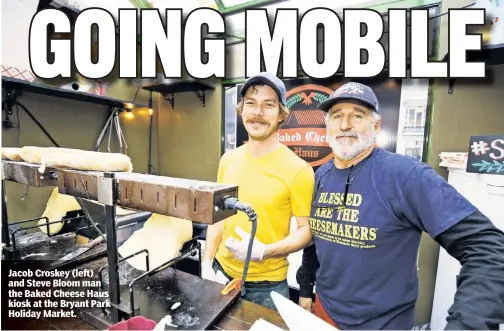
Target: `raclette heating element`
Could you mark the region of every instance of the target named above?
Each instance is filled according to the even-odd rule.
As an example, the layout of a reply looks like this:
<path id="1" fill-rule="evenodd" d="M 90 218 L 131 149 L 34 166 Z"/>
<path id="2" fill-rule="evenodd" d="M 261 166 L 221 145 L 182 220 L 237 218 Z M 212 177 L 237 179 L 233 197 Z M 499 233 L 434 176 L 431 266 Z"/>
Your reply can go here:
<path id="1" fill-rule="evenodd" d="M 238 187 L 234 185 L 144 174 L 121 172 L 113 173 L 116 185 L 115 196 L 110 191 L 109 179 L 105 177 L 103 173 L 60 169 L 58 173 L 58 187 L 60 193 L 97 201 L 110 206 L 113 202 L 120 206 L 134 209 L 147 211 L 163 215 L 172 216 L 189 220 L 199 223 L 212 224 L 234 215 L 236 211 L 219 207 L 220 203 L 224 197 L 238 197 Z"/>
<path id="2" fill-rule="evenodd" d="M 24 162 L 2 160 L 3 179 L 5 180 L 23 184 L 33 187 L 57 186 L 57 170 L 52 168 L 46 168 L 42 174 L 37 171 L 41 165 Z"/>
<path id="3" fill-rule="evenodd" d="M 131 315 L 130 308 L 126 309 L 121 301 L 118 271 L 117 236 L 117 229 L 114 221 L 116 217 L 115 206 L 121 206 L 181 218 L 199 223 L 213 224 L 223 220 L 241 211 L 246 213 L 252 223 L 251 239 L 241 283 L 243 286 L 250 259 L 251 247 L 257 226 L 255 212 L 248 206 L 238 201 L 238 186 L 211 182 L 125 172 L 99 172 L 58 169 L 58 189 L 60 193 L 91 200 L 96 200 L 105 205 L 105 221 L 107 237 L 107 260 L 109 275 L 109 291 L 110 317 L 115 323 Z M 242 288 L 242 296 L 246 289 Z"/>

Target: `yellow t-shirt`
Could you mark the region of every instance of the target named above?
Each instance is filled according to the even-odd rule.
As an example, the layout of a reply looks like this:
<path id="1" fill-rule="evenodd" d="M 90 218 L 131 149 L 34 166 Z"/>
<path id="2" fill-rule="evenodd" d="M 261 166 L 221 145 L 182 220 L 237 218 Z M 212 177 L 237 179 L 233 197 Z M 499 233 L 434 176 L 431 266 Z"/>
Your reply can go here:
<path id="1" fill-rule="evenodd" d="M 290 221 L 292 216 L 309 217 L 314 186 L 314 172 L 311 166 L 284 145 L 262 157 L 256 158 L 248 154 L 247 143 L 224 154 L 219 165 L 218 182 L 238 185 L 238 197 L 241 202 L 251 205 L 257 214 L 257 228 L 255 238 L 266 244 L 278 242 L 290 234 Z M 250 234 L 251 228 L 251 223 L 245 213 L 238 210 L 237 214 L 225 220 L 223 236 L 215 257 L 228 275 L 234 278 L 241 278 L 244 267 L 244 262 L 235 258 L 224 245 L 227 238 L 231 236 L 241 238 L 234 232 L 237 225 Z M 287 258 L 274 258 L 260 261 L 250 261 L 246 281 L 283 281 L 287 278 L 288 264 Z"/>

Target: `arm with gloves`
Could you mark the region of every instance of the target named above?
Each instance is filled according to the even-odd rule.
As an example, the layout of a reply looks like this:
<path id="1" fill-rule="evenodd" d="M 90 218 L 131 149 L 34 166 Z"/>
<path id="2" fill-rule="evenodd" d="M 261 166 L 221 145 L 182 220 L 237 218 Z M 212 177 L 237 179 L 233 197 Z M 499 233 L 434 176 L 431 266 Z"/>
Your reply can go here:
<path id="1" fill-rule="evenodd" d="M 308 217 L 296 217 L 298 224 L 298 229 L 283 239 L 277 242 L 269 244 L 265 244 L 258 239 L 254 238 L 251 255 L 251 260 L 256 261 L 288 256 L 290 253 L 298 251 L 310 244 L 311 240 L 311 231 L 309 224 Z M 239 238 L 230 237 L 226 240 L 225 245 L 234 256 L 236 258 L 240 260 L 245 261 L 251 235 L 239 227 L 235 227 L 235 231 Z"/>
<path id="2" fill-rule="evenodd" d="M 311 230 L 309 224 L 309 218 L 315 179 L 314 178 L 314 172 L 311 166 L 307 165 L 297 173 L 289 187 L 291 207 L 292 211 L 297 223 L 297 229 L 284 238 L 274 243 L 266 244 L 255 237 L 252 248 L 251 260 L 264 260 L 273 258 L 286 257 L 291 253 L 299 251 L 311 243 L 312 239 Z M 249 240 L 251 235 L 240 228 L 235 228 L 235 232 L 240 238 L 233 238 L 231 237 L 226 240 L 225 245 L 236 258 L 245 261 Z"/>

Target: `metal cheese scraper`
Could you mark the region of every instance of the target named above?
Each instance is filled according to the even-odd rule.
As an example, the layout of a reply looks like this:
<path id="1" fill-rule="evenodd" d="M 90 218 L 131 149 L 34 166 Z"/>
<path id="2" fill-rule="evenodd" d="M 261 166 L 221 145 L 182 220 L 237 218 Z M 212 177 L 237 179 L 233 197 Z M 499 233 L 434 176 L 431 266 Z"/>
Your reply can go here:
<path id="1" fill-rule="evenodd" d="M 99 237 L 82 246 L 78 248 L 74 251 L 66 255 L 60 259 L 51 263 L 51 266 L 57 265 L 63 263 L 63 262 L 71 260 L 82 254 L 104 241 L 104 236 L 99 236 Z"/>
<path id="2" fill-rule="evenodd" d="M 279 313 L 290 330 L 297 331 L 306 330 L 329 331 L 335 331 L 339 330 L 301 307 L 292 301 L 275 292 L 272 291 L 270 295 Z"/>

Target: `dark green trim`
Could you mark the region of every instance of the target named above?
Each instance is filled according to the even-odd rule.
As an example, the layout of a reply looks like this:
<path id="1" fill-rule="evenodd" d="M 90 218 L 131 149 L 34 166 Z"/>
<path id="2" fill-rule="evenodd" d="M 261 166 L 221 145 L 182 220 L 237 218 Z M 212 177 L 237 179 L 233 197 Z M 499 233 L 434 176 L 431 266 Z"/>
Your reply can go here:
<path id="1" fill-rule="evenodd" d="M 389 9 L 407 9 L 434 6 L 438 5 L 440 8 L 443 0 L 384 0 L 380 0 L 370 5 L 366 3 L 354 6 L 348 7 L 349 8 L 357 8 L 364 9 L 366 8 L 375 10 L 382 14 L 386 14 Z M 250 2 L 258 2 L 265 1 L 266 4 L 270 0 L 256 0 Z M 237 38 L 243 38 L 243 43 L 245 40 L 244 36 L 231 36 Z M 239 11 L 247 10 L 246 5 L 245 8 L 240 9 Z M 337 13 L 341 15 L 344 12 L 341 11 Z M 228 15 L 228 12 L 225 11 L 222 13 Z M 279 1 L 277 0 L 273 0 L 272 3 Z"/>
<path id="2" fill-rule="evenodd" d="M 145 0 L 130 0 L 130 3 L 136 8 L 153 8 L 149 2 Z"/>
<path id="3" fill-rule="evenodd" d="M 223 13 L 222 12 L 225 10 L 225 7 L 221 0 L 214 0 L 217 5 L 219 12 Z"/>
<path id="4" fill-rule="evenodd" d="M 391 0 L 393 1 L 387 0 L 380 0 L 382 1 L 377 1 L 373 4 L 370 5 L 365 3 L 350 7 L 353 8 L 366 8 L 373 9 L 379 12 L 384 13 L 391 9 L 406 9 L 418 7 L 429 6 L 438 4 L 441 5 L 442 0 Z"/>
<path id="5" fill-rule="evenodd" d="M 350 8 L 367 8 L 376 10 L 380 12 L 385 12 L 392 8 L 409 8 L 426 6 L 436 4 L 441 4 L 442 0 L 380 0 L 372 4 L 365 3 L 353 6 L 350 6 Z M 251 0 L 238 5 L 233 6 L 229 7 L 225 7 L 221 0 L 215 0 L 216 3 L 220 12 L 225 15 L 228 15 L 243 11 L 255 7 L 264 6 L 280 2 L 283 2 L 287 0 Z M 337 3 L 335 0 L 335 6 Z"/>
<path id="6" fill-rule="evenodd" d="M 267 5 L 285 1 L 287 0 L 251 0 L 241 4 L 229 7 L 226 7 L 222 4 L 223 9 L 221 9 L 219 5 L 219 12 L 220 10 L 223 15 L 228 15 L 240 12 L 255 7 Z M 216 2 L 222 2 L 217 0 L 216 0 Z"/>
<path id="7" fill-rule="evenodd" d="M 422 162 L 428 163 L 431 150 L 431 143 L 433 112 L 434 114 L 435 100 L 434 93 L 436 85 L 436 81 L 433 79 L 429 79 L 428 91 L 427 104 L 426 115 L 426 119 L 424 129 L 424 140 L 422 158 Z"/>
<path id="8" fill-rule="evenodd" d="M 221 111 L 220 132 L 220 154 L 221 158 L 224 153 L 225 147 L 225 138 L 226 140 L 225 133 L 225 122 L 226 108 L 225 110 L 226 104 L 226 94 L 225 96 L 226 90 L 225 88 L 222 84 L 221 89 Z"/>
<path id="9" fill-rule="evenodd" d="M 425 133 L 423 138 L 427 140 L 424 146 L 426 150 L 424 154 L 425 158 L 424 162 L 428 163 L 430 155 L 432 148 L 432 125 L 434 117 L 435 109 L 435 95 L 438 88 L 439 88 L 437 84 L 438 81 L 432 78 L 429 83 L 428 106 L 428 111 L 427 115 L 429 116 L 428 120 L 428 124 L 424 129 Z M 441 28 L 441 24 L 437 24 L 437 34 L 435 37 L 436 46 L 434 47 L 435 51 L 431 59 L 431 60 L 435 61 L 440 59 L 440 42 Z M 437 14 L 440 15 L 442 12 L 442 4 L 438 5 L 439 10 Z M 441 57 L 445 55 L 441 55 Z M 438 19 L 441 20 L 441 18 Z"/>

